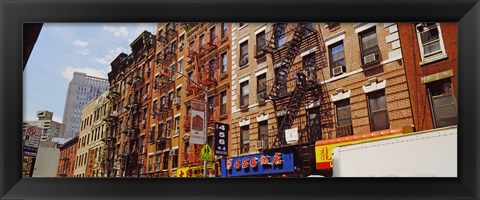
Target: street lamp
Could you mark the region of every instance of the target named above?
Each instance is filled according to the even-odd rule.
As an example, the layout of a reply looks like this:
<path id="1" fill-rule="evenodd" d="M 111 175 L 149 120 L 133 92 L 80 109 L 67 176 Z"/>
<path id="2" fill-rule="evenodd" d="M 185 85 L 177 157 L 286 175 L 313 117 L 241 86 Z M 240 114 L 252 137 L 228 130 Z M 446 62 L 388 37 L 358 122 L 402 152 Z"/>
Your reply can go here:
<path id="1" fill-rule="evenodd" d="M 164 68 L 164 71 L 161 73 L 160 78 L 163 83 L 165 83 L 169 81 L 173 81 L 169 79 L 171 78 L 167 71 L 170 70 L 172 71 L 170 72 L 176 73 L 181 76 L 185 78 L 192 83 L 193 83 L 199 87 L 199 88 L 205 92 L 205 104 L 204 102 L 205 108 L 205 112 L 203 128 L 204 128 L 204 132 L 205 136 L 207 133 L 208 113 L 208 86 L 202 86 L 204 85 L 198 83 L 182 73 L 172 69 Z M 207 161 L 204 161 L 204 164 L 203 169 L 204 167 L 203 177 L 206 177 L 207 173 Z M 206 139 L 205 138 L 204 144 L 206 143 Z"/>

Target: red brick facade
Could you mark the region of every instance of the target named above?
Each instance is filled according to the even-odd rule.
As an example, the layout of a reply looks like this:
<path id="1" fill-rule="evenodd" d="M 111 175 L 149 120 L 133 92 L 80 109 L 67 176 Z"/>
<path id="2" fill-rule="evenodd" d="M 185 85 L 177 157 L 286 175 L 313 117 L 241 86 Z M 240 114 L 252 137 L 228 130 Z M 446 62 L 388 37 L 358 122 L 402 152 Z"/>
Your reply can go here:
<path id="1" fill-rule="evenodd" d="M 454 96 L 456 101 L 458 96 L 457 81 L 457 61 L 457 23 L 438 23 L 440 30 L 440 34 L 441 47 L 444 52 L 436 58 L 429 62 L 424 62 L 419 41 L 417 24 L 411 23 L 399 23 L 398 25 L 405 66 L 407 75 L 408 85 L 416 130 L 419 131 L 436 128 L 434 122 L 432 115 L 431 103 L 427 91 L 429 85 L 422 82 L 422 77 L 432 80 L 447 80 L 451 81 Z"/>

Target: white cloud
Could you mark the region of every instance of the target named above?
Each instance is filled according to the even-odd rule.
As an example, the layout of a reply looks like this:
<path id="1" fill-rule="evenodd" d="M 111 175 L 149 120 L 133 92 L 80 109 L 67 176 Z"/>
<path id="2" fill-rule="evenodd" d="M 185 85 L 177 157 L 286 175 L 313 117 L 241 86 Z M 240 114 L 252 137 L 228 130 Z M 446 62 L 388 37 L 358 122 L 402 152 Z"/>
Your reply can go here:
<path id="1" fill-rule="evenodd" d="M 90 55 L 90 50 L 88 49 L 83 49 L 85 50 L 80 50 L 79 53 L 83 55 Z"/>
<path id="2" fill-rule="evenodd" d="M 94 68 L 84 67 L 77 67 L 67 66 L 61 73 L 62 75 L 70 81 L 73 77 L 73 73 L 76 71 L 77 72 L 81 72 L 85 73 L 90 76 L 100 77 L 103 78 L 107 78 L 107 73 L 109 73 L 105 70 L 99 70 Z"/>
<path id="3" fill-rule="evenodd" d="M 127 53 L 127 50 L 125 48 L 121 47 L 117 47 L 114 49 L 109 50 L 105 56 L 103 57 L 96 57 L 95 60 L 97 62 L 104 65 L 108 65 L 122 52 Z"/>
<path id="4" fill-rule="evenodd" d="M 88 45 L 88 42 L 80 40 L 81 39 L 76 39 L 73 41 L 71 42 L 76 46 L 84 47 Z"/>
<path id="5" fill-rule="evenodd" d="M 112 26 L 103 26 L 103 30 L 109 32 L 113 33 L 116 37 L 127 37 L 129 34 L 128 28 L 124 26 L 118 27 L 119 28 Z"/>

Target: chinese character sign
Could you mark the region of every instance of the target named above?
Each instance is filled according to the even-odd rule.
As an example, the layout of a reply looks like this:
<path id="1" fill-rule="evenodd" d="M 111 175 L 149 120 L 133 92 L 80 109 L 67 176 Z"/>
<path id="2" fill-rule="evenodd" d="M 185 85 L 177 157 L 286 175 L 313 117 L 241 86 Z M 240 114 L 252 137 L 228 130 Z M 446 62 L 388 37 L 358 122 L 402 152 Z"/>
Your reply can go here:
<path id="1" fill-rule="evenodd" d="M 205 102 L 196 100 L 192 100 L 191 105 L 191 129 L 190 144 L 205 144 L 206 140 L 206 133 L 204 129 L 205 111 Z"/>
<path id="2" fill-rule="evenodd" d="M 275 153 L 263 154 L 256 154 L 224 159 L 221 160 L 221 169 L 222 177 L 249 176 L 254 175 L 279 173 L 294 172 L 294 166 L 293 153 L 283 152 L 273 152 Z"/>
<path id="3" fill-rule="evenodd" d="M 228 156 L 228 136 L 229 126 L 230 125 L 226 124 L 215 122 L 215 144 L 214 149 L 215 155 L 226 156 Z"/>

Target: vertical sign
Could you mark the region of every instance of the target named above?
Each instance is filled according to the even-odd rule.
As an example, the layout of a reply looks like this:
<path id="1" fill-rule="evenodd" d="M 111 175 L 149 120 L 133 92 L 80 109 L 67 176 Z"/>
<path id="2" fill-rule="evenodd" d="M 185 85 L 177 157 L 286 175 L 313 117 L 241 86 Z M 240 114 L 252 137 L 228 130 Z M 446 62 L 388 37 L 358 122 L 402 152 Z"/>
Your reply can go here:
<path id="1" fill-rule="evenodd" d="M 206 131 L 204 130 L 205 110 L 205 102 L 197 100 L 192 100 L 191 103 L 191 129 L 190 144 L 205 144 L 206 142 Z"/>
<path id="2" fill-rule="evenodd" d="M 215 151 L 215 155 L 226 156 L 228 156 L 228 135 L 229 125 L 227 124 L 216 122 L 215 123 Z"/>
<path id="3" fill-rule="evenodd" d="M 93 171 L 95 159 L 95 149 L 92 148 L 88 150 L 88 154 L 87 159 L 88 157 L 87 164 L 86 173 L 86 177 L 93 177 Z"/>
<path id="4" fill-rule="evenodd" d="M 25 157 L 26 156 L 36 157 L 40 140 L 41 134 L 41 130 L 39 127 L 28 125 L 26 131 L 26 137 L 25 139 L 23 149 Z"/>

